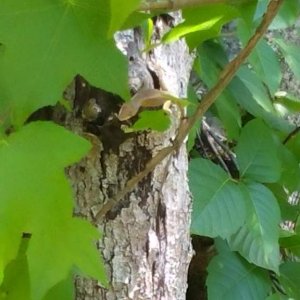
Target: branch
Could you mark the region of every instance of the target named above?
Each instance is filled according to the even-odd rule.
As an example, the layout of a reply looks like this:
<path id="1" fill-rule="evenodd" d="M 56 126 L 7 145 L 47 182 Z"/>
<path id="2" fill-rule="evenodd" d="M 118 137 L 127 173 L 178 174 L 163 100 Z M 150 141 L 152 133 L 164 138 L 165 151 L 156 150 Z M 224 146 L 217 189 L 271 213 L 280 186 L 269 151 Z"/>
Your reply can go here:
<path id="1" fill-rule="evenodd" d="M 198 6 L 212 4 L 236 4 L 253 3 L 256 1 L 254 0 L 162 0 L 164 1 L 154 2 L 145 2 L 140 5 L 137 10 L 138 11 L 146 11 L 163 10 L 167 10 L 169 11 L 181 9 L 188 7 Z"/>
<path id="2" fill-rule="evenodd" d="M 269 4 L 266 12 L 264 15 L 261 23 L 256 30 L 255 34 L 251 37 L 246 46 L 239 54 L 236 58 L 229 63 L 227 65 L 221 73 L 219 81 L 216 84 L 204 97 L 198 106 L 196 112 L 188 119 L 182 121 L 177 135 L 172 145 L 161 150 L 147 163 L 145 169 L 129 180 L 126 184 L 123 190 L 122 190 L 113 198 L 108 201 L 98 213 L 95 218 L 98 221 L 110 210 L 129 192 L 146 176 L 161 162 L 169 155 L 180 147 L 190 130 L 194 125 L 205 113 L 216 100 L 219 95 L 220 95 L 230 82 L 239 68 L 245 61 L 246 59 L 267 30 L 270 24 L 276 15 L 283 0 L 272 0 Z"/>

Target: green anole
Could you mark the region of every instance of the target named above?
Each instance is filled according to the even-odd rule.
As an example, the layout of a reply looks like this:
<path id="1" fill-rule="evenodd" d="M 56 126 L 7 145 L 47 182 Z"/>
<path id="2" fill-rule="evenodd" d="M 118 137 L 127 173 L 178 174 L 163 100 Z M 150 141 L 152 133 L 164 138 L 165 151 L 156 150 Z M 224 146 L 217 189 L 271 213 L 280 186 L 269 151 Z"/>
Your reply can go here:
<path id="1" fill-rule="evenodd" d="M 142 89 L 133 96 L 130 101 L 123 104 L 121 108 L 117 117 L 120 121 L 124 121 L 129 119 L 135 116 L 141 108 L 149 108 L 158 107 L 162 106 L 164 110 L 169 111 L 170 104 L 175 104 L 179 108 L 180 112 L 180 117 L 183 118 L 185 114 L 184 111 L 184 107 L 191 103 L 187 100 L 178 98 L 174 96 L 168 92 L 155 89 Z"/>

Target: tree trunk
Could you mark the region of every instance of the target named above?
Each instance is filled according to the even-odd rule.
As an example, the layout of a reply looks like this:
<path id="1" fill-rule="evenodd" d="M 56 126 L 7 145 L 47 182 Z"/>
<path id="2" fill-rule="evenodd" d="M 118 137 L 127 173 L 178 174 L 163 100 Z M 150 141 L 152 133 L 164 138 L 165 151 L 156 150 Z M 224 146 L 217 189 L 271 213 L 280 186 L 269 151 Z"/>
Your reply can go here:
<path id="1" fill-rule="evenodd" d="M 111 287 L 107 289 L 102 288 L 100 284 L 88 279 L 76 278 L 76 299 L 185 299 L 187 284 L 187 272 L 192 253 L 189 230 L 191 206 L 191 198 L 188 190 L 187 173 L 188 162 L 185 144 L 177 152 L 172 154 L 156 167 L 154 171 L 140 182 L 134 190 L 125 196 L 120 203 L 99 220 L 96 216 L 106 202 L 121 190 L 129 179 L 145 168 L 147 161 L 156 154 L 158 150 L 170 145 L 176 134 L 176 130 L 179 124 L 178 111 L 177 107 L 172 107 L 172 127 L 166 132 L 152 132 L 124 133 L 120 128 L 120 123 L 114 116 L 120 106 L 117 97 L 90 86 L 79 77 L 76 81 L 74 104 L 75 109 L 66 119 L 65 124 L 72 130 L 87 137 L 93 143 L 93 148 L 87 157 L 68 171 L 74 188 L 77 204 L 76 213 L 90 220 L 103 232 L 103 238 L 98 242 L 98 247 L 104 258 Z M 130 31 L 119 35 L 117 39 L 119 47 L 128 52 L 130 61 L 130 83 L 133 90 L 145 87 L 145 81 L 151 79 L 150 85 L 157 88 L 167 87 L 170 92 L 180 97 L 185 97 L 192 61 L 187 48 L 183 41 L 157 47 L 150 53 L 137 57 L 128 50 L 134 47 L 142 50 L 140 33 Z M 96 120 L 88 117 L 82 118 L 84 106 L 93 98 L 102 109 Z M 155 31 L 158 36 L 168 26 L 158 17 Z M 136 64 L 141 69 L 135 73 Z"/>

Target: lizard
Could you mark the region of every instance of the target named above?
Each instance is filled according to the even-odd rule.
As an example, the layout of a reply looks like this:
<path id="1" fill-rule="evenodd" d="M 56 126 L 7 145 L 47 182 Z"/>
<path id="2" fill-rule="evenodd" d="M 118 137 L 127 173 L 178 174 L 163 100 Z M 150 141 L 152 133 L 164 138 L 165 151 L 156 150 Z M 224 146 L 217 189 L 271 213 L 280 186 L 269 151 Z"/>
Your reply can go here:
<path id="1" fill-rule="evenodd" d="M 174 96 L 168 92 L 155 89 L 141 89 L 132 97 L 130 101 L 123 104 L 117 116 L 120 121 L 124 121 L 129 119 L 135 116 L 141 108 L 147 108 L 158 107 L 163 106 L 164 110 L 168 111 L 171 103 L 176 104 L 180 111 L 180 117 L 184 118 L 185 115 L 184 108 L 186 106 L 191 102 L 185 99 L 181 99 Z"/>

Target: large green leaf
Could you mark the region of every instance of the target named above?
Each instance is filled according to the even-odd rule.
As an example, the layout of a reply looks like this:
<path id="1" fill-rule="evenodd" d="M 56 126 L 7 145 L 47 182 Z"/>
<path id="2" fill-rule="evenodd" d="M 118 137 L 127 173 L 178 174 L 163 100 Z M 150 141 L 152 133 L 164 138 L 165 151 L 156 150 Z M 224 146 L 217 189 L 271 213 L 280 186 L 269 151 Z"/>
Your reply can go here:
<path id="1" fill-rule="evenodd" d="M 228 237 L 235 232 L 242 226 L 246 218 L 246 203 L 243 191 L 222 169 L 208 160 L 200 159 L 192 159 L 189 166 L 189 181 L 194 200 L 193 202 L 192 221 L 191 229 L 192 233 L 206 236 L 215 237 L 219 236 L 223 238 Z"/>
<path id="2" fill-rule="evenodd" d="M 0 175 L 0 258 L 2 270 L 16 257 L 23 233 L 31 235 L 26 253 L 33 300 L 41 299 L 49 289 L 59 282 L 65 279 L 74 266 L 86 275 L 91 276 L 104 283 L 106 282 L 104 268 L 94 243 L 99 237 L 99 232 L 86 221 L 72 217 L 73 206 L 72 191 L 69 183 L 64 173 L 64 168 L 78 160 L 86 153 L 90 146 L 87 141 L 50 122 L 35 122 L 25 126 L 19 131 L 10 135 L 7 139 L 2 141 L 0 148 L 0 160 L 1 164 Z M 17 280 L 19 274 L 15 274 Z"/>
<path id="3" fill-rule="evenodd" d="M 125 1 L 121 0 L 110 0 L 111 16 L 109 32 L 109 35 L 113 36 L 114 32 L 120 29 L 121 27 L 125 22 L 128 17 L 138 6 L 141 1 L 142 0 L 129 0 Z"/>
<path id="4" fill-rule="evenodd" d="M 221 251 L 218 255 L 213 258 L 208 267 L 208 275 L 207 279 L 208 295 L 208 300 L 252 300 L 265 299 L 270 289 L 270 283 L 267 272 L 247 262 L 237 254 L 229 251 Z"/>
<path id="5" fill-rule="evenodd" d="M 5 113 L 10 122 L 19 126 L 31 113 L 41 107 L 54 104 L 62 98 L 63 91 L 72 80 L 76 74 L 82 75 L 93 85 L 128 98 L 126 58 L 116 49 L 114 40 L 106 38 L 109 20 L 109 8 L 106 0 L 74 0 L 70 1 L 58 0 L 37 0 L 27 1 L 17 0 L 13 1 L 3 0 L 0 7 L 0 40 L 3 49 L 0 53 L 0 112 Z"/>
<path id="6" fill-rule="evenodd" d="M 280 282 L 283 286 L 288 296 L 294 299 L 300 299 L 300 288 L 299 290 L 300 282 L 300 263 L 298 262 L 284 262 L 280 267 L 280 271 L 281 275 L 280 278 Z"/>
<path id="7" fill-rule="evenodd" d="M 280 177 L 281 167 L 277 152 L 276 143 L 272 136 L 272 132 L 260 119 L 256 119 L 249 122 L 243 129 L 236 148 L 237 160 L 240 170 L 241 177 L 245 177 L 251 179 L 263 182 L 276 182 Z"/>
<path id="8" fill-rule="evenodd" d="M 249 183 L 247 186 L 250 200 L 251 202 L 251 207 L 247 212 L 247 220 L 245 224 L 238 232 L 228 239 L 228 241 L 232 250 L 237 251 L 250 262 L 262 267 L 278 272 L 278 268 L 280 261 L 279 245 L 278 242 L 279 236 L 280 210 L 276 200 L 271 191 L 261 184 L 255 183 Z"/>
<path id="9" fill-rule="evenodd" d="M 234 7 L 229 5 L 221 4 L 211 4 L 203 6 L 183 9 L 183 17 L 185 20 L 184 22 L 178 25 L 167 33 L 163 38 L 163 42 L 170 42 L 178 39 L 185 36 L 188 44 L 191 49 L 195 48 L 199 45 L 204 41 L 210 39 L 219 35 L 222 25 L 238 16 L 239 15 L 238 10 Z"/>

